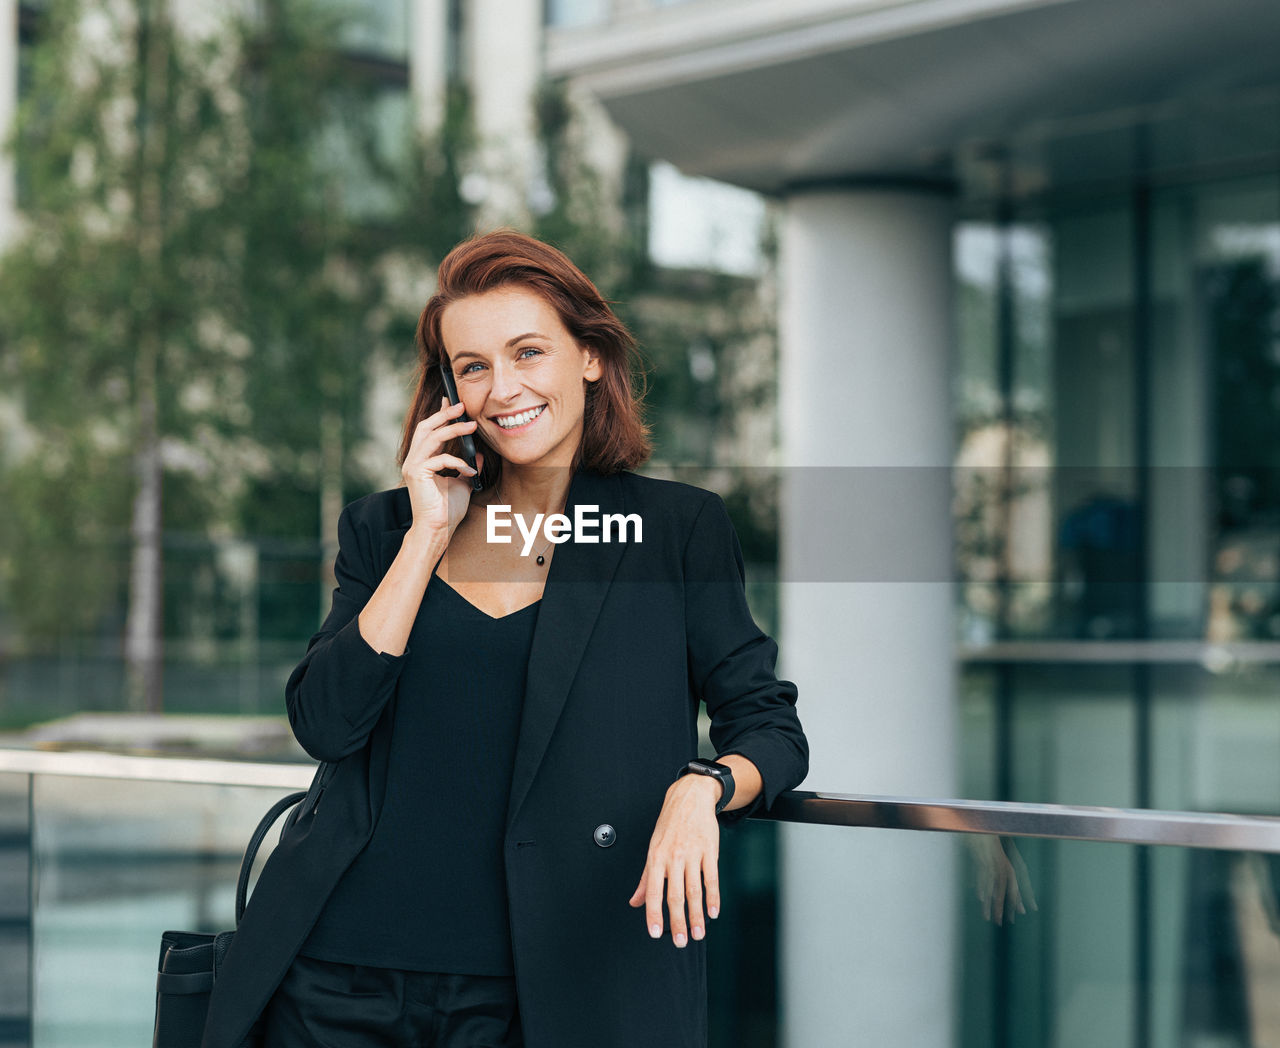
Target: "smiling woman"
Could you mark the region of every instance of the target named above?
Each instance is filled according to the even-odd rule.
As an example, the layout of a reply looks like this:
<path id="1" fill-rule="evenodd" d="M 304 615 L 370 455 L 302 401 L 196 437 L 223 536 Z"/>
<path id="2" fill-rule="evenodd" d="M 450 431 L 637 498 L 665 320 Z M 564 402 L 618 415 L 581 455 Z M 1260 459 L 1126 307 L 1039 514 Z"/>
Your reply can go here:
<path id="1" fill-rule="evenodd" d="M 462 389 L 474 381 L 493 383 L 494 358 L 500 351 L 509 365 L 521 361 L 520 375 L 548 351 L 563 358 L 570 352 L 584 352 L 595 359 L 599 372 L 582 376 L 580 417 L 583 428 L 575 464 L 602 473 L 633 469 L 649 457 L 651 445 L 634 390 L 632 371 L 636 364 L 635 341 L 589 279 L 560 252 L 532 238 L 514 232 L 498 231 L 462 243 L 440 266 L 438 289 L 421 314 L 417 334 L 421 376 L 407 419 L 399 456 L 402 464 L 411 450 L 415 427 L 440 404 L 444 391 L 437 367 L 443 359 L 452 366 L 468 416 L 494 424 L 479 428 L 478 443 L 491 449 L 490 436 L 511 423 L 497 419 L 537 405 L 533 391 L 518 403 L 503 404 L 500 390 L 487 406 L 489 416 L 478 413 L 478 399 Z M 501 456 L 488 455 L 480 476 L 487 488 L 496 484 L 504 462 Z M 502 320 L 486 321 L 485 314 L 489 305 L 502 307 Z M 444 327 L 447 315 L 451 328 L 447 351 Z"/>
<path id="2" fill-rule="evenodd" d="M 650 447 L 631 382 L 633 340 L 591 282 L 555 247 L 505 230 L 471 239 L 450 252 L 418 325 L 419 381 L 400 453 L 404 486 L 357 499 L 339 517 L 334 606 L 285 688 L 291 725 L 306 751 L 330 765 L 324 799 L 293 820 L 264 870 L 214 989 L 203 1048 L 235 1048 L 262 1012 L 268 1048 L 316 1045 L 420 1044 L 440 1048 L 706 1048 L 707 1025 L 705 934 L 719 907 L 719 829 L 769 805 L 807 773 L 808 746 L 795 711 L 796 688 L 775 676 L 776 645 L 753 622 L 745 600 L 742 555 L 722 499 L 700 488 L 636 475 Z M 716 761 L 698 759 L 698 714 L 705 702 Z M 523 523 L 524 547 L 486 526 L 496 516 Z M 482 491 L 459 451 L 463 435 L 473 436 Z M 458 404 L 445 397 L 443 363 L 457 386 Z"/>
<path id="3" fill-rule="evenodd" d="M 456 300 L 442 310 L 441 332 L 465 412 L 478 422 L 477 432 L 484 446 L 496 451 L 492 461 L 516 467 L 571 468 L 581 442 L 587 391 L 604 373 L 598 349 L 576 342 L 549 303 L 538 293 L 521 287 L 504 287 Z M 512 329 L 523 333 L 505 338 Z"/>

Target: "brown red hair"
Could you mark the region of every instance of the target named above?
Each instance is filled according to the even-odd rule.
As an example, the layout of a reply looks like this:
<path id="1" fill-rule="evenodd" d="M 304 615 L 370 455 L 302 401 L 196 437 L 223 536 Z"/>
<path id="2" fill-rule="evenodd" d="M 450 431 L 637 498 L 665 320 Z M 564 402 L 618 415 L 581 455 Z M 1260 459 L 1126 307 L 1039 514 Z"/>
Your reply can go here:
<path id="1" fill-rule="evenodd" d="M 414 429 L 419 421 L 438 410 L 445 391 L 439 365 L 445 354 L 440 321 L 446 306 L 462 298 L 510 286 L 523 286 L 542 296 L 554 309 L 576 343 L 595 349 L 601 357 L 602 377 L 587 385 L 583 434 L 573 465 L 606 474 L 635 468 L 648 458 L 653 447 L 641 411 L 642 394 L 634 390 L 633 370 L 640 370 L 635 340 L 594 285 L 559 249 L 511 229 L 475 235 L 452 249 L 439 266 L 437 290 L 422 310 L 416 333 L 419 364 L 414 398 L 406 417 L 398 461 L 402 465 L 411 446 Z M 502 466 L 499 458 L 477 432 L 475 440 L 485 459 L 481 476 L 486 488 L 497 480 Z M 461 455 L 454 441 L 448 452 Z"/>

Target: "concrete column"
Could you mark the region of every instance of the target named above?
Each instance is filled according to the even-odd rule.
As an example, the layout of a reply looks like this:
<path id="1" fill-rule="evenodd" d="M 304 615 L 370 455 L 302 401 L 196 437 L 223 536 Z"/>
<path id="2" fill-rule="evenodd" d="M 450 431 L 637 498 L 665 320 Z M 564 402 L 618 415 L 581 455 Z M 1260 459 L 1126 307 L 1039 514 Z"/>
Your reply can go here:
<path id="1" fill-rule="evenodd" d="M 487 184 L 479 203 L 481 228 L 507 223 L 522 224 L 529 213 L 530 195 L 541 172 L 533 109 L 534 93 L 541 75 L 542 3 L 538 0 L 473 0 L 467 10 L 469 25 L 470 80 L 476 128 L 480 142 L 481 169 Z"/>
<path id="2" fill-rule="evenodd" d="M 0 143 L 7 142 L 12 131 L 17 104 L 18 70 L 18 0 L 0 0 Z M 16 234 L 16 171 L 13 156 L 7 149 L 0 149 L 0 250 L 6 248 Z"/>
<path id="3" fill-rule="evenodd" d="M 798 192 L 787 200 L 783 219 L 780 388 L 783 458 L 781 635 L 784 674 L 800 686 L 799 711 L 811 745 L 811 770 L 802 790 L 916 796 L 955 796 L 957 753 L 953 648 L 949 472 L 952 456 L 950 366 L 952 337 L 951 210 L 946 195 L 903 188 Z M 841 1048 L 849 1043 L 940 1048 L 953 1044 L 955 866 L 950 838 L 925 834 L 783 825 L 781 878 L 783 1045 L 787 1048 Z"/>
<path id="4" fill-rule="evenodd" d="M 415 124 L 423 134 L 429 135 L 438 131 L 443 121 L 447 77 L 446 56 L 448 28 L 447 17 L 447 0 L 412 0 L 409 15 L 410 46 L 409 53 L 410 97 L 414 110 Z"/>

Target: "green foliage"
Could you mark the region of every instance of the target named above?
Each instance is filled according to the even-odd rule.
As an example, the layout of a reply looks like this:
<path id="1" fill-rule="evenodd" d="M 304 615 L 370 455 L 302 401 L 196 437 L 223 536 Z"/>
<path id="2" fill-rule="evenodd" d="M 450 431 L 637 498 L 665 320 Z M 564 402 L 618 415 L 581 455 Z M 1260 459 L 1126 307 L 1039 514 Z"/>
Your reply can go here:
<path id="1" fill-rule="evenodd" d="M 0 623 L 30 646 L 122 628 L 138 458 L 145 431 L 141 406 L 153 399 L 164 457 L 165 620 L 168 631 L 209 640 L 238 638 L 241 594 L 220 577 L 208 545 L 211 535 L 251 535 L 261 551 L 257 637 L 288 640 L 311 629 L 321 590 L 305 544 L 322 532 L 321 492 L 366 492 L 371 484 L 344 450 L 363 439 L 371 357 L 377 353 L 397 367 L 411 363 L 413 328 L 439 258 L 473 230 L 474 215 L 457 190 L 477 143 L 465 88 L 451 86 L 439 132 L 428 140 L 416 133 L 404 97 L 337 50 L 343 32 L 328 0 L 266 0 L 244 19 L 224 11 L 213 32 L 198 37 L 169 23 L 161 0 L 102 5 L 86 0 L 51 0 L 42 18 L 14 131 L 25 233 L 0 260 L 0 387 L 14 392 L 28 442 L 0 454 Z M 690 464 L 728 495 L 750 560 L 770 560 L 776 526 L 767 472 L 739 469 L 731 486 L 710 480 L 743 417 L 768 406 L 773 381 L 739 382 L 742 362 L 772 347 L 770 304 L 750 281 L 704 274 L 659 272 L 648 262 L 645 164 L 631 160 L 621 194 L 587 162 L 582 128 L 562 84 L 546 84 L 535 101 L 547 162 L 548 201 L 529 231 L 562 247 L 598 284 L 640 340 L 659 469 Z"/>
<path id="2" fill-rule="evenodd" d="M 128 492 L 117 482 L 122 470 L 118 455 L 104 454 L 87 441 L 64 438 L 49 440 L 43 454 L 7 469 L 0 485 L 0 502 L 5 508 L 0 517 L 0 585 L 28 637 L 68 636 L 90 631 L 96 624 L 102 608 L 111 604 L 125 582 L 119 553 L 126 541 L 118 521 L 127 520 Z"/>
<path id="3" fill-rule="evenodd" d="M 11 145 L 19 160 L 24 235 L 0 259 L 0 374 L 13 392 L 34 446 L 0 461 L 0 496 L 11 509 L 0 520 L 0 605 L 29 639 L 88 629 L 114 606 L 128 551 L 136 456 L 144 439 L 139 406 L 153 397 L 165 465 L 165 530 L 316 534 L 321 471 L 336 461 L 351 489 L 366 487 L 349 456 L 323 456 L 324 425 L 346 445 L 362 437 L 369 356 L 379 345 L 404 355 L 414 316 L 390 300 L 385 258 L 425 278 L 442 252 L 466 232 L 469 215 L 456 194 L 456 171 L 469 142 L 465 98 L 453 98 L 441 141 L 422 142 L 387 99 L 387 84 L 362 73 L 336 49 L 342 21 L 320 0 L 268 0 L 247 16 L 206 13 L 210 32 L 172 24 L 161 0 L 102 6 L 85 0 L 52 0 L 42 16 Z M 380 139 L 371 130 L 374 110 L 394 118 Z M 286 513 L 273 526 L 255 509 L 268 504 Z M 410 147 L 388 156 L 386 138 Z"/>

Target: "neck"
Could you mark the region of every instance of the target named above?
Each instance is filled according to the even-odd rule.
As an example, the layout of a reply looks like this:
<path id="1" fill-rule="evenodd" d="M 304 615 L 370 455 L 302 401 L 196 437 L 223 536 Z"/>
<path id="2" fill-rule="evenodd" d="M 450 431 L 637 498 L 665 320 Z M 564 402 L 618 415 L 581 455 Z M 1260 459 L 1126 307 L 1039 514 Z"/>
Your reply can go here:
<path id="1" fill-rule="evenodd" d="M 573 475 L 570 468 L 538 467 L 526 469 L 505 464 L 494 494 L 494 501 L 511 506 L 513 512 L 530 517 L 539 513 L 546 515 L 563 512 Z"/>

